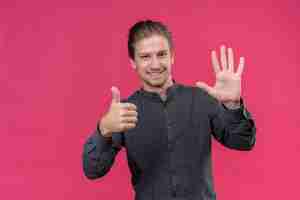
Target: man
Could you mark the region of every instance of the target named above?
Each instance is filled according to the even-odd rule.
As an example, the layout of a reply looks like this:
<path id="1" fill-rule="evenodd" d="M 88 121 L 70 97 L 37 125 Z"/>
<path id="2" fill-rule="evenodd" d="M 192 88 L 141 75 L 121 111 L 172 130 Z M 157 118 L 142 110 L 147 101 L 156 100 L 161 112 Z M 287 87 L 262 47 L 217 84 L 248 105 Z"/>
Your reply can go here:
<path id="1" fill-rule="evenodd" d="M 239 150 L 251 150 L 255 143 L 255 125 L 244 105 L 241 96 L 241 77 L 244 66 L 244 58 L 240 58 L 240 62 L 237 69 L 234 69 L 234 58 L 232 49 L 222 46 L 220 52 L 220 63 L 214 50 L 211 55 L 213 67 L 216 74 L 216 83 L 213 88 L 201 82 L 196 83 L 197 87 L 185 86 L 174 81 L 171 71 L 174 60 L 174 50 L 171 34 L 164 25 L 159 22 L 149 20 L 138 22 L 129 31 L 128 48 L 131 64 L 141 80 L 142 88 L 134 93 L 125 101 L 120 102 L 120 92 L 116 87 L 112 87 L 112 99 L 110 107 L 104 116 L 100 119 L 95 131 L 87 141 L 84 147 L 83 160 L 83 166 L 86 177 L 94 179 L 104 176 L 110 169 L 118 152 L 122 147 L 126 148 L 129 167 L 132 175 L 132 182 L 136 195 L 135 200 L 168 200 L 172 199 L 189 200 L 209 200 L 216 199 L 212 179 L 211 154 L 211 134 L 221 143 L 227 147 Z"/>

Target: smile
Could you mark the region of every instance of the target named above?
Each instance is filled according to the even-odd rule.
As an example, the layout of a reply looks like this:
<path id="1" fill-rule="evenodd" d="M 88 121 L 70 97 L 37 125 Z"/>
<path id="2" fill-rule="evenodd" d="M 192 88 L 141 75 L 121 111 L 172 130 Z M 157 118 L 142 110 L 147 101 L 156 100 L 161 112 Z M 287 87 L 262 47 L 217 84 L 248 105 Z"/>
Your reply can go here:
<path id="1" fill-rule="evenodd" d="M 148 73 L 152 78 L 156 78 L 161 76 L 163 72 L 152 72 Z"/>

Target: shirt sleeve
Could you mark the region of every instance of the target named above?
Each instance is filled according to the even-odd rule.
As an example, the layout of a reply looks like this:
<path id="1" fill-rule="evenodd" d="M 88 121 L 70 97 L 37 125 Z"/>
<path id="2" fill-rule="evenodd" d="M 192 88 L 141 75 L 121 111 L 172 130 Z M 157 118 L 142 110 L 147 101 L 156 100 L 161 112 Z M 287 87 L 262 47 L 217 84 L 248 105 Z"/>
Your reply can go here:
<path id="1" fill-rule="evenodd" d="M 250 113 L 246 108 L 242 99 L 240 108 L 236 109 L 229 109 L 227 108 L 217 100 L 211 96 L 206 92 L 199 88 L 195 89 L 197 106 L 196 109 L 200 113 L 206 113 L 208 117 L 208 121 L 211 132 L 215 139 L 225 146 L 232 149 L 241 150 L 250 150 L 254 147 L 256 140 L 256 129 L 254 121 Z"/>
<path id="2" fill-rule="evenodd" d="M 86 177 L 90 179 L 96 179 L 101 177 L 107 174 L 111 168 L 114 162 L 116 155 L 120 151 L 123 144 L 123 137 L 122 133 L 113 133 L 112 138 L 106 138 L 102 135 L 98 126 L 93 133 L 87 140 L 84 145 L 83 152 L 83 170 Z"/>
<path id="3" fill-rule="evenodd" d="M 221 143 L 226 147 L 238 150 L 250 150 L 254 147 L 256 140 L 256 129 L 254 121 L 251 115 L 245 106 L 241 98 L 241 105 L 239 109 L 229 109 L 215 100 L 212 100 L 214 105 L 212 117 L 210 119 L 210 124 L 212 131 L 213 136 Z"/>

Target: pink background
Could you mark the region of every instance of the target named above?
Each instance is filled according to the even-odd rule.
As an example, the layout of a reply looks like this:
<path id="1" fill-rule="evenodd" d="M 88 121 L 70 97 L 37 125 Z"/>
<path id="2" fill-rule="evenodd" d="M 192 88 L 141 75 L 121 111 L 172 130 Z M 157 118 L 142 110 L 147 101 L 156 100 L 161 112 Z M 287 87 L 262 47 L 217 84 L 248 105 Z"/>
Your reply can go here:
<path id="1" fill-rule="evenodd" d="M 126 46 L 128 28 L 138 20 L 149 18 L 164 21 L 173 32 L 175 42 L 176 54 L 174 69 L 174 76 L 177 81 L 187 84 L 193 84 L 199 79 L 213 84 L 214 77 L 209 58 L 209 51 L 223 44 L 233 47 L 237 56 L 245 56 L 246 60 L 245 72 L 243 78 L 243 96 L 247 106 L 256 120 L 257 128 L 257 145 L 252 152 L 230 151 L 214 141 L 213 154 L 215 181 L 218 200 L 236 200 L 270 199 L 275 200 L 299 198 L 299 153 L 300 149 L 299 114 L 299 71 L 300 59 L 296 56 L 299 49 L 300 14 L 299 10 L 300 4 L 297 0 L 279 1 L 263 0 L 241 1 L 236 0 L 166 1 L 157 0 L 147 1 L 107 1 L 102 0 L 78 1 L 55 0 L 51 1 L 15 0 L 0 0 L 0 7 L 0 130 L 1 135 L 0 199 L 61 200 L 69 199 L 76 200 L 117 199 L 128 200 L 133 198 L 125 152 L 120 153 L 113 168 L 107 176 L 97 181 L 89 181 L 83 175 L 81 161 L 82 147 L 85 140 L 95 127 L 97 120 L 110 100 L 110 87 L 114 85 L 120 88 L 122 97 L 126 97 L 139 87 L 138 79 L 129 64 Z"/>

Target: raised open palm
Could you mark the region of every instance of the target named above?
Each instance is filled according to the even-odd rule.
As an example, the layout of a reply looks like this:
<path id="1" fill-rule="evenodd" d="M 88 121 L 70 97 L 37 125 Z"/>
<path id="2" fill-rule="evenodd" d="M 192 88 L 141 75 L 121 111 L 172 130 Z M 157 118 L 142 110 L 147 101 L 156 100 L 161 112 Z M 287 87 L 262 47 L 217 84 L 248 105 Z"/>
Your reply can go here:
<path id="1" fill-rule="evenodd" d="M 234 66 L 234 57 L 232 49 L 228 48 L 226 52 L 226 46 L 221 46 L 220 51 L 220 57 L 221 65 L 220 65 L 215 51 L 212 51 L 211 56 L 212 64 L 214 71 L 216 75 L 216 81 L 214 86 L 212 87 L 203 82 L 197 82 L 196 85 L 201 88 L 205 90 L 212 96 L 219 100 L 221 103 L 239 102 L 241 95 L 241 77 L 244 67 L 245 62 L 243 57 L 240 57 L 238 67 L 236 72 Z"/>

